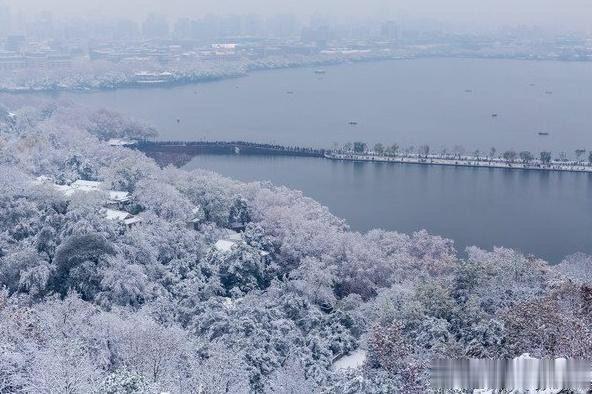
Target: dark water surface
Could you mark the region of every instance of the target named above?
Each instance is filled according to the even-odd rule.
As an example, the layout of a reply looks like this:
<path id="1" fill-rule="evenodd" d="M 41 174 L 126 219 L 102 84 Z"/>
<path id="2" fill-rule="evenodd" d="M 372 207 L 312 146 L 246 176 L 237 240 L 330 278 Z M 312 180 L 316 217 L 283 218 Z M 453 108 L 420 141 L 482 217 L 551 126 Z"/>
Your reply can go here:
<path id="1" fill-rule="evenodd" d="M 424 228 L 433 233 L 453 239 L 459 252 L 467 246 L 476 245 L 485 248 L 496 246 L 510 247 L 545 258 L 552 262 L 559 262 L 564 256 L 579 251 L 592 253 L 592 217 L 590 210 L 592 199 L 592 174 L 566 173 L 495 169 L 483 169 L 393 164 L 389 163 L 352 163 L 310 158 L 203 155 L 195 158 L 186 168 L 206 168 L 233 178 L 245 181 L 266 180 L 300 190 L 330 208 L 331 212 L 346 219 L 354 230 L 366 231 L 376 227 L 408 233 Z"/>
<path id="2" fill-rule="evenodd" d="M 592 149 L 592 63 L 454 59 L 422 59 L 343 65 L 326 68 L 327 74 L 317 75 L 310 68 L 258 72 L 244 78 L 179 87 L 59 94 L 83 104 L 112 108 L 151 122 L 159 129 L 161 139 L 205 140 L 241 140 L 289 145 L 324 147 L 356 140 L 368 142 L 398 143 L 402 146 L 428 144 L 437 152 L 443 146 L 463 145 L 469 151 L 476 149 L 488 152 L 493 145 L 500 152 L 506 149 L 565 152 L 569 155 L 577 148 Z M 352 228 L 360 231 L 379 228 L 409 232 L 424 228 L 455 240 L 459 251 L 469 244 L 489 248 L 496 245 L 511 247 L 555 261 L 577 250 L 592 253 L 592 179 L 590 175 L 462 168 L 407 166 L 391 164 L 334 162 L 316 159 L 218 156 L 200 156 L 187 167 L 204 167 L 241 180 L 267 180 L 301 190 L 330 208 L 334 214 L 347 219 Z M 537 132 L 549 132 L 549 137 L 539 136 Z"/>
<path id="3" fill-rule="evenodd" d="M 403 146 L 429 144 L 437 151 L 443 146 L 463 145 L 468 150 L 510 149 L 539 151 L 544 150 L 573 152 L 577 148 L 592 149 L 592 62 L 547 62 L 500 60 L 449 59 L 420 59 L 343 65 L 326 68 L 327 73 L 320 76 L 308 68 L 258 72 L 244 78 L 169 88 L 133 89 L 87 93 L 66 93 L 61 95 L 83 104 L 113 108 L 151 122 L 159 129 L 162 139 L 221 139 L 325 147 L 338 143 L 359 140 L 369 143 L 398 143 Z M 540 137 L 537 132 L 549 132 L 549 137 Z M 358 126 L 349 126 L 350 121 L 358 122 Z"/>

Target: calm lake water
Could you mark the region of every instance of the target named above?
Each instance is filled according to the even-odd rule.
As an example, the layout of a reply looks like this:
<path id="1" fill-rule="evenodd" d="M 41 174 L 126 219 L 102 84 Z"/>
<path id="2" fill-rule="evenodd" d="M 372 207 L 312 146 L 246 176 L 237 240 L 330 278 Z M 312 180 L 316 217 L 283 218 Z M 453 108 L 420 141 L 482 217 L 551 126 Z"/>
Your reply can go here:
<path id="1" fill-rule="evenodd" d="M 483 169 L 393 164 L 389 163 L 358 163 L 309 158 L 214 155 L 205 155 L 197 157 L 187 165 L 186 169 L 205 168 L 242 181 L 267 180 L 299 190 L 330 208 L 331 212 L 346 219 L 353 229 L 361 231 L 380 228 L 408 233 L 422 229 L 453 239 L 459 252 L 467 246 L 475 245 L 485 248 L 496 246 L 510 247 L 545 258 L 552 262 L 558 262 L 567 255 L 579 251 L 592 253 L 592 216 L 589 211 L 592 200 L 592 175 L 577 173 L 559 173 L 496 169 Z"/>
<path id="2" fill-rule="evenodd" d="M 422 59 L 346 65 L 327 67 L 325 75 L 317 75 L 309 68 L 259 72 L 244 78 L 179 87 L 82 93 L 64 93 L 59 95 L 90 106 L 112 108 L 151 122 L 159 129 L 161 139 L 205 140 L 242 140 L 290 145 L 325 147 L 350 141 L 397 143 L 403 146 L 429 144 L 435 152 L 443 146 L 463 145 L 468 150 L 488 151 L 493 145 L 499 151 L 507 149 L 572 153 L 577 148 L 592 149 L 592 63 L 538 62 L 502 60 Z M 470 244 L 490 248 L 495 245 L 511 247 L 555 261 L 577 250 L 592 253 L 592 179 L 589 175 L 365 163 L 344 163 L 317 159 L 219 156 L 200 156 L 189 164 L 188 168 L 203 167 L 240 180 L 267 180 L 301 190 L 330 208 L 333 213 L 346 219 L 353 229 L 362 231 L 377 228 L 409 232 L 424 228 L 433 233 L 454 239 L 459 250 Z M 538 136 L 543 131 L 551 134 L 546 137 Z"/>
<path id="3" fill-rule="evenodd" d="M 390 144 L 396 142 L 403 146 L 429 144 L 437 151 L 443 146 L 463 145 L 469 150 L 510 149 L 539 151 L 544 150 L 573 152 L 577 148 L 592 149 L 592 62 L 584 63 L 457 59 L 421 59 L 355 64 L 327 67 L 325 75 L 317 75 L 310 68 L 257 72 L 244 78 L 186 86 L 145 90 L 134 89 L 77 94 L 62 94 L 84 104 L 118 109 L 150 122 L 158 128 L 162 139 L 218 139 L 329 147 L 335 142 L 342 143 L 359 140 L 372 144 L 379 142 Z M 537 132 L 550 132 L 548 137 L 540 137 Z M 358 122 L 358 126 L 349 126 L 350 121 Z"/>

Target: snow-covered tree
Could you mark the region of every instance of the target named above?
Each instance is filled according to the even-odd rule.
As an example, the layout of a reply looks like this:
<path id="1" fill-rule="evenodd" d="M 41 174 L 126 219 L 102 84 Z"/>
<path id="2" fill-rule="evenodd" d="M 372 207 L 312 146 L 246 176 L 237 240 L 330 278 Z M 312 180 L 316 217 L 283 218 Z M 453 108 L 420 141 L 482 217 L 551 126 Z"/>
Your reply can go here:
<path id="1" fill-rule="evenodd" d="M 539 356 L 591 357 L 592 291 L 589 256 L 573 255 L 554 268 L 541 260 L 503 247 L 488 251 L 470 247 L 465 257 L 457 255 L 453 241 L 421 231 L 410 235 L 378 230 L 357 234 L 320 204 L 295 191 L 265 183 L 241 183 L 204 170 L 187 171 L 171 167 L 161 168 L 137 150 L 110 147 L 104 138 L 147 138 L 153 134 L 149 127 L 109 111 L 90 112 L 74 105 L 21 97 L 11 99 L 11 127 L 0 118 L 0 392 L 194 392 L 198 393 L 257 392 L 425 392 L 428 382 L 428 362 L 431 357 L 510 357 L 527 352 Z M 81 179 L 102 181 L 105 189 L 129 191 L 133 201 L 126 208 L 143 220 L 132 228 L 105 218 L 106 192 L 64 194 L 55 187 Z M 127 66 L 109 74 L 98 63 L 91 83 L 78 69 L 68 79 L 70 86 L 118 86 L 129 78 Z M 334 361 L 354 351 L 368 352 L 364 367 L 348 371 L 333 371 Z M 64 75 L 27 76 L 30 86 L 49 86 Z M 230 229 L 245 226 L 243 233 L 221 248 L 215 244 L 230 237 Z M 178 75 L 194 79 L 196 70 L 179 66 Z M 197 208 L 202 216 L 198 226 L 188 226 Z"/>

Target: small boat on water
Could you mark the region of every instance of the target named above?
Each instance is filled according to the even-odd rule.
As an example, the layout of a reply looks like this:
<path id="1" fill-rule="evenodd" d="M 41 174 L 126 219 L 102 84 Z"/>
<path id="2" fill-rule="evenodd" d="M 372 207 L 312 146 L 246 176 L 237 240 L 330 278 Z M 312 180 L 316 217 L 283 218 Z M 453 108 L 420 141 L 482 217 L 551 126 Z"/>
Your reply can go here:
<path id="1" fill-rule="evenodd" d="M 289 91 L 285 92 L 289 95 L 291 95 L 295 93 L 292 91 Z"/>
<path id="2" fill-rule="evenodd" d="M 491 118 L 497 118 L 498 116 L 498 114 L 497 113 L 493 113 L 491 116 L 493 117 Z"/>
<path id="3" fill-rule="evenodd" d="M 467 89 L 466 88 L 465 93 L 471 93 L 474 92 L 470 89 Z"/>
<path id="4" fill-rule="evenodd" d="M 358 122 L 354 121 L 350 121 L 349 124 L 349 125 L 354 126 L 358 125 Z"/>
<path id="5" fill-rule="evenodd" d="M 177 119 L 177 120 L 178 125 L 181 121 L 180 119 Z"/>
<path id="6" fill-rule="evenodd" d="M 317 70 L 315 70 L 314 73 L 317 74 L 326 74 L 326 71 L 321 69 Z"/>
<path id="7" fill-rule="evenodd" d="M 553 94 L 553 91 L 548 90 L 544 92 L 546 93 L 545 94 L 549 95 Z"/>
<path id="8" fill-rule="evenodd" d="M 538 135 L 541 136 L 547 136 L 550 134 L 547 132 L 539 132 Z"/>

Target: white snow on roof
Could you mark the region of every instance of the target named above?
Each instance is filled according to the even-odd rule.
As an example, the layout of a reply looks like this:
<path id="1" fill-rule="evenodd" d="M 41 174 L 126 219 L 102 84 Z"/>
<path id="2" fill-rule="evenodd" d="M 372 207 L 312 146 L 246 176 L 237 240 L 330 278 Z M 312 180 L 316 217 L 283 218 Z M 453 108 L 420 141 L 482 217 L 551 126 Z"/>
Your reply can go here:
<path id="1" fill-rule="evenodd" d="M 100 191 L 101 182 L 93 181 L 78 180 L 69 185 L 65 185 L 51 184 L 57 191 L 61 192 L 68 197 L 72 196 L 76 192 L 91 192 Z M 44 183 L 48 183 L 49 179 L 48 177 L 38 177 L 38 182 Z"/>
<path id="2" fill-rule="evenodd" d="M 71 187 L 73 191 L 84 192 L 95 192 L 99 191 L 99 189 L 94 187 L 88 186 L 80 186 L 78 187 Z"/>
<path id="3" fill-rule="evenodd" d="M 241 234 L 236 232 L 234 232 L 227 238 L 228 240 L 233 241 L 239 242 L 243 240 Z"/>
<path id="4" fill-rule="evenodd" d="M 34 182 L 36 184 L 49 184 L 56 190 L 63 193 L 65 196 L 70 197 L 77 191 L 84 192 L 89 192 L 102 191 L 102 182 L 96 181 L 78 180 L 69 185 L 61 185 L 55 184 L 48 176 L 38 176 Z M 131 198 L 129 193 L 124 191 L 108 190 L 109 200 L 113 202 L 128 202 Z"/>
<path id="5" fill-rule="evenodd" d="M 74 193 L 75 189 L 74 189 L 67 185 L 62 185 L 54 184 L 53 186 L 57 191 L 61 192 L 65 195 L 69 197 L 70 196 Z"/>
<path id="6" fill-rule="evenodd" d="M 82 180 L 78 180 L 69 185 L 73 188 L 83 191 L 91 191 L 100 190 L 102 183 L 103 182 L 93 181 Z"/>
<path id="7" fill-rule="evenodd" d="M 109 220 L 113 220 L 124 221 L 124 220 L 133 218 L 133 215 L 129 214 L 128 212 L 110 209 L 105 209 L 105 218 Z"/>
<path id="8" fill-rule="evenodd" d="M 242 244 L 246 244 L 241 234 L 236 232 L 232 232 L 227 238 L 216 241 L 215 247 L 218 251 L 223 252 L 228 252 L 232 250 L 236 245 Z M 268 251 L 259 250 L 259 254 L 262 258 L 270 255 Z"/>
<path id="9" fill-rule="evenodd" d="M 133 140 L 129 140 L 116 138 L 114 138 L 107 141 L 107 143 L 111 146 L 124 146 L 135 145 L 137 142 Z"/>
<path id="10" fill-rule="evenodd" d="M 335 371 L 347 369 L 355 369 L 361 367 L 364 363 L 367 357 L 367 352 L 359 349 L 347 355 L 341 357 L 334 362 L 331 368 Z"/>
<path id="11" fill-rule="evenodd" d="M 232 250 L 236 243 L 232 241 L 228 240 L 219 240 L 214 245 L 217 250 L 221 252 L 228 252 Z"/>
<path id="12" fill-rule="evenodd" d="M 78 180 L 69 185 L 63 185 L 55 184 L 48 176 L 38 176 L 33 182 L 34 184 L 41 185 L 48 185 L 67 197 L 71 197 L 75 192 L 97 192 L 101 191 L 102 182 L 94 181 Z M 133 216 L 127 212 L 123 211 L 105 208 L 103 211 L 105 217 L 109 220 L 115 220 L 124 222 L 127 225 L 132 225 L 141 221 L 141 219 Z M 122 191 L 116 191 L 110 190 L 107 191 L 110 201 L 115 202 L 126 202 L 130 200 L 130 196 L 128 192 Z"/>
<path id="13" fill-rule="evenodd" d="M 122 191 L 116 191 L 110 190 L 108 191 L 109 195 L 109 199 L 112 201 L 117 202 L 125 202 L 130 200 L 130 197 L 128 192 Z"/>
<path id="14" fill-rule="evenodd" d="M 105 218 L 109 220 L 117 221 L 122 222 L 127 226 L 131 226 L 138 223 L 142 221 L 142 219 L 127 212 L 118 210 L 108 209 L 104 209 L 103 213 Z"/>
<path id="15" fill-rule="evenodd" d="M 215 247 L 218 251 L 223 252 L 228 252 L 232 250 L 234 246 L 241 242 L 244 242 L 241 235 L 238 233 L 232 233 L 225 239 L 218 240 L 215 245 Z"/>
<path id="16" fill-rule="evenodd" d="M 130 226 L 141 222 L 143 220 L 140 218 L 135 216 L 128 219 L 125 219 L 124 222 L 126 225 Z"/>

